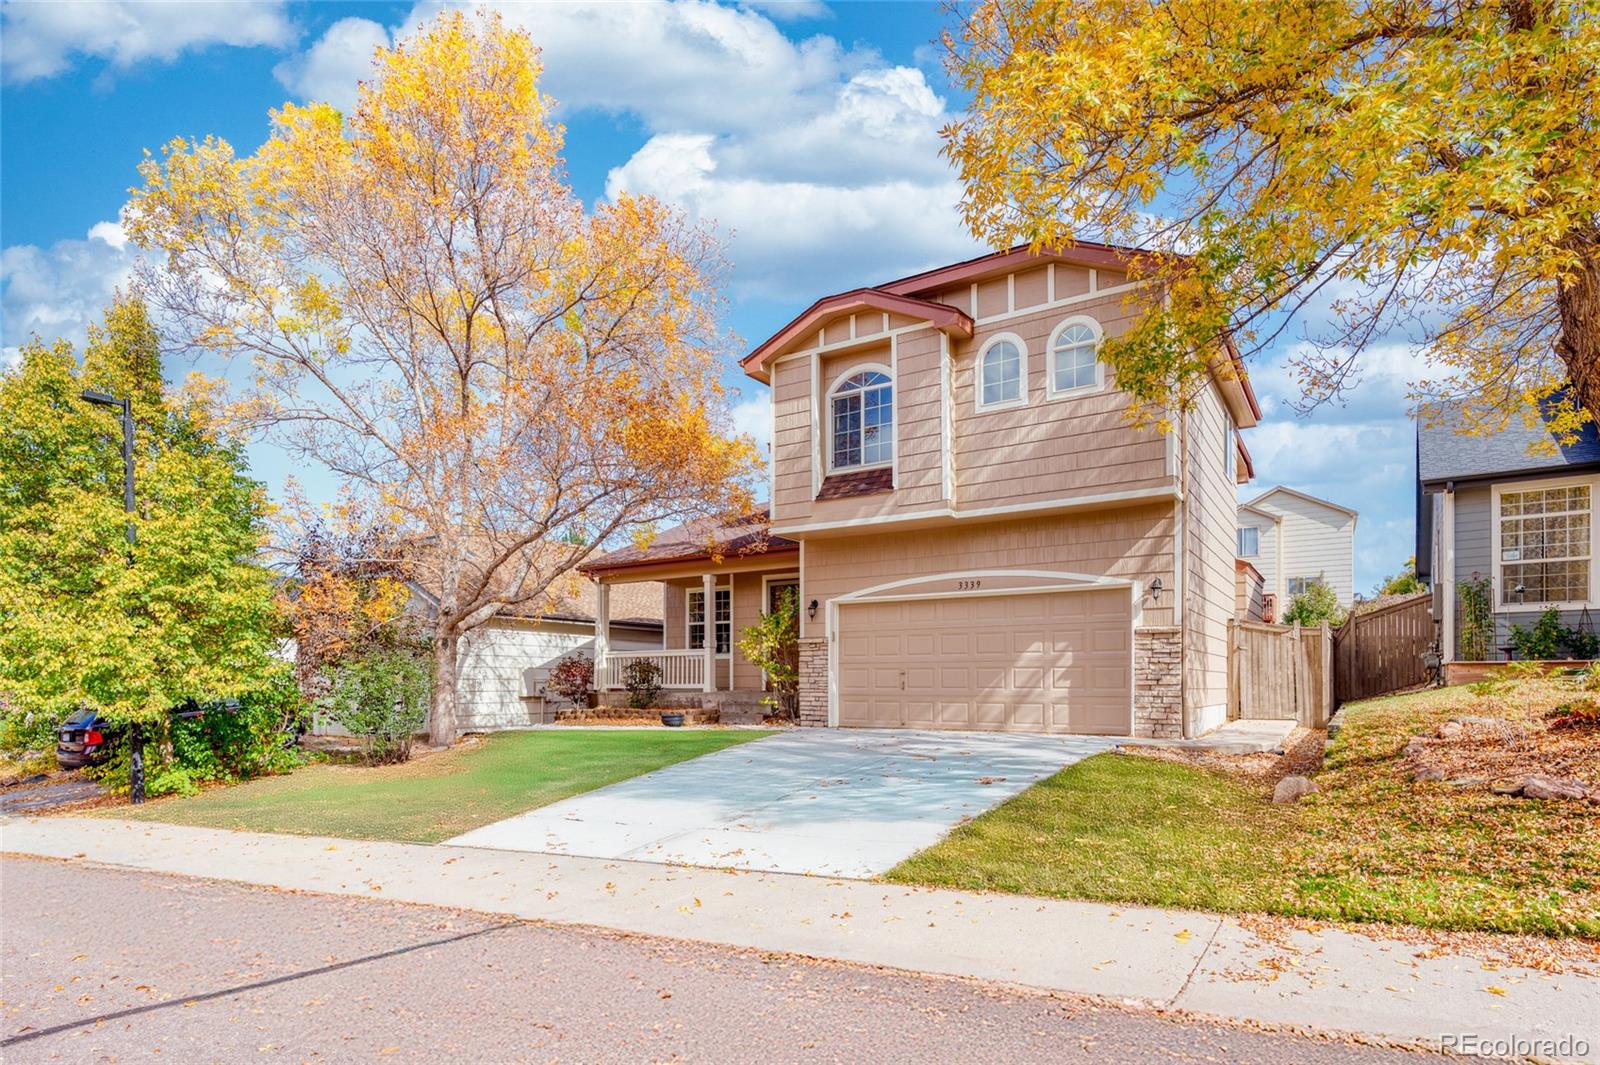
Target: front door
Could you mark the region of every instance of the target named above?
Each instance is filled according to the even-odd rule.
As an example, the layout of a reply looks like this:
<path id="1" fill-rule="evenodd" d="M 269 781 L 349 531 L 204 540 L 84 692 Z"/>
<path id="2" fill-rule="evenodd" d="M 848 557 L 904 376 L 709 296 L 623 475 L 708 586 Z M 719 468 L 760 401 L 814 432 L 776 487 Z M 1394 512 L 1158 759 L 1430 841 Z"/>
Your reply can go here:
<path id="1" fill-rule="evenodd" d="M 798 636 L 798 619 L 799 613 L 798 594 L 798 579 L 774 580 L 767 584 L 767 588 L 765 609 L 769 614 L 774 612 L 786 596 L 795 604 L 793 632 Z M 764 674 L 763 682 L 765 690 L 771 690 L 771 680 Z"/>

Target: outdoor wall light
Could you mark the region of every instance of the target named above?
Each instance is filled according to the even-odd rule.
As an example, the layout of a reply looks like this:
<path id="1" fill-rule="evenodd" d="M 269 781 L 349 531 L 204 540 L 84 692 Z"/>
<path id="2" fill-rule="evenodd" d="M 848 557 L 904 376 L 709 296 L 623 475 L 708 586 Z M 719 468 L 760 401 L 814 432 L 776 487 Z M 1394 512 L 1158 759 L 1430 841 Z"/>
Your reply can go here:
<path id="1" fill-rule="evenodd" d="M 1149 587 L 1152 602 L 1159 602 L 1160 596 L 1163 589 L 1163 583 L 1160 577 L 1156 577 L 1151 583 Z"/>
<path id="2" fill-rule="evenodd" d="M 817 599 L 812 599 L 807 606 L 807 615 L 809 619 L 814 620 L 817 614 L 819 605 Z"/>

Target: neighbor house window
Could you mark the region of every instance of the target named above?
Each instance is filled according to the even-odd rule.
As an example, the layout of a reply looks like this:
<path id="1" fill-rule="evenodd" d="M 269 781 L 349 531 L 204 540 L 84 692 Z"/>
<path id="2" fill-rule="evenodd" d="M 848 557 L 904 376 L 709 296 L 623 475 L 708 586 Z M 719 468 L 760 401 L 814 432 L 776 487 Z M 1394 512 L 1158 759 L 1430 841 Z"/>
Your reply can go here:
<path id="1" fill-rule="evenodd" d="M 1579 485 L 1500 492 L 1498 515 L 1500 580 L 1501 605 L 1535 605 L 1586 601 L 1590 600 L 1591 532 L 1591 486 Z"/>
<path id="2" fill-rule="evenodd" d="M 1238 527 L 1237 532 L 1237 556 L 1247 558 L 1253 558 L 1259 556 L 1259 529 L 1255 527 Z"/>
<path id="3" fill-rule="evenodd" d="M 1053 336 L 1050 353 L 1050 390 L 1052 395 L 1097 389 L 1102 381 L 1102 373 L 1097 354 L 1101 334 L 1097 326 L 1087 319 L 1067 320 Z"/>
<path id="4" fill-rule="evenodd" d="M 728 654 L 731 649 L 731 589 L 719 588 L 714 592 L 714 610 L 715 654 Z M 704 590 L 692 590 L 688 593 L 687 608 L 687 624 L 688 648 L 702 650 L 705 646 L 705 635 L 706 623 Z"/>
<path id="5" fill-rule="evenodd" d="M 893 391 L 891 379 L 887 374 L 876 370 L 863 370 L 841 381 L 833 390 L 831 410 L 832 418 L 832 467 L 837 470 L 890 464 L 893 454 Z"/>
<path id="6" fill-rule="evenodd" d="M 1018 342 L 1008 338 L 1001 338 L 991 342 L 979 358 L 979 388 L 978 409 L 1016 404 L 1022 402 L 1025 354 Z"/>
<path id="7" fill-rule="evenodd" d="M 1319 579 L 1316 577 L 1290 577 L 1287 582 L 1288 595 L 1292 598 L 1304 594 Z"/>

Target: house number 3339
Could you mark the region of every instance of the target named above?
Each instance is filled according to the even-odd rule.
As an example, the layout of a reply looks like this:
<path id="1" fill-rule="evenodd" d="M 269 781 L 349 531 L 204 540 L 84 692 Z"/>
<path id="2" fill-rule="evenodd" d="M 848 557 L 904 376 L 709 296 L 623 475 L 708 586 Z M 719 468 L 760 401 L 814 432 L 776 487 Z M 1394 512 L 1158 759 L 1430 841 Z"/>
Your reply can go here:
<path id="1" fill-rule="evenodd" d="M 982 581 L 977 579 L 964 579 L 958 581 L 958 591 L 973 590 L 981 588 Z"/>

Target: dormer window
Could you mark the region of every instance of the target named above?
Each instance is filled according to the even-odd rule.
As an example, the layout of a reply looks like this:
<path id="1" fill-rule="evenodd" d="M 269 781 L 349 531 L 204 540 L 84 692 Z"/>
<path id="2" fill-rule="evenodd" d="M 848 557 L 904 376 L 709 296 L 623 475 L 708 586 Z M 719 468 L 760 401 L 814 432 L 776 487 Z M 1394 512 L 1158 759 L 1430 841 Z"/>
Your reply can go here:
<path id="1" fill-rule="evenodd" d="M 893 459 L 893 390 L 891 376 L 877 369 L 865 369 L 843 378 L 831 392 L 831 469 L 842 470 L 888 465 Z"/>
<path id="2" fill-rule="evenodd" d="M 977 409 L 985 410 L 1019 405 L 1025 401 L 1025 375 L 1026 353 L 1020 338 L 1007 334 L 993 338 L 984 348 L 977 359 Z"/>
<path id="3" fill-rule="evenodd" d="M 1049 389 L 1051 397 L 1097 391 L 1105 385 L 1103 367 L 1098 359 L 1098 349 L 1102 335 L 1098 323 L 1089 318 L 1079 317 L 1066 320 L 1058 327 L 1051 339 Z"/>

